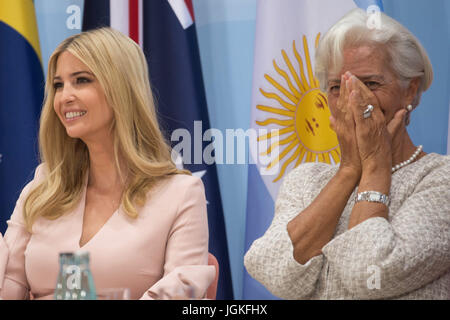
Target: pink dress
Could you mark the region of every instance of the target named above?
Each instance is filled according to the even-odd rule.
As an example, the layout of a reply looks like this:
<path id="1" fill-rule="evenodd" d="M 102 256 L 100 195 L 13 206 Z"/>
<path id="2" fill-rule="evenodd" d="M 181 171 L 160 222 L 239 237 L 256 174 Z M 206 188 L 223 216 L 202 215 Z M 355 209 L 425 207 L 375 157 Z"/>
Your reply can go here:
<path id="1" fill-rule="evenodd" d="M 35 299 L 52 299 L 59 269 L 59 253 L 82 249 L 90 252 L 90 265 L 97 291 L 101 293 L 102 289 L 126 287 L 130 289 L 131 299 L 141 299 L 158 298 L 158 292 L 178 292 L 183 289 L 183 283 L 177 278 L 186 270 L 185 278 L 195 275 L 192 279 L 200 297 L 214 277 L 214 268 L 206 266 L 208 259 L 208 226 L 204 188 L 200 179 L 192 176 L 178 174 L 165 179 L 149 192 L 146 204 L 140 209 L 138 218 L 134 219 L 130 218 L 119 208 L 102 227 L 81 249 L 79 243 L 82 231 L 87 179 L 85 183 L 81 200 L 74 210 L 53 221 L 41 218 L 35 221 L 32 235 L 25 230 L 23 218 L 23 203 L 33 184 L 41 180 L 44 174 L 43 164 L 36 169 L 35 178 L 23 190 L 17 202 L 3 239 L 0 234 L 0 294 L 3 299 L 28 299 L 30 292 Z M 195 284 L 196 280 L 200 275 L 200 283 Z"/>

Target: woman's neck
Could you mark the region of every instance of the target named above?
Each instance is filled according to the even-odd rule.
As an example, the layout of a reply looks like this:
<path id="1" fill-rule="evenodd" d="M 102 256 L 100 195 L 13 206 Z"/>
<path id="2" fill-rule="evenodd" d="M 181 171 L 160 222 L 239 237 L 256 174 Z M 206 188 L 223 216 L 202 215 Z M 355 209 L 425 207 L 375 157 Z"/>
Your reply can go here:
<path id="1" fill-rule="evenodd" d="M 392 145 L 393 150 L 392 159 L 392 164 L 393 168 L 396 165 L 408 160 L 414 153 L 417 149 L 417 145 L 416 147 L 407 133 L 405 133 L 402 139 L 397 143 L 394 138 Z M 425 152 L 422 151 L 414 161 L 415 161 L 424 156 Z"/>
<path id="2" fill-rule="evenodd" d="M 112 143 L 99 143 L 97 144 L 92 144 L 88 145 L 90 164 L 89 168 L 88 187 L 97 189 L 100 192 L 108 193 L 112 191 L 123 190 L 125 182 L 125 178 L 121 176 L 114 157 L 114 148 Z M 122 165 L 121 169 L 123 169 Z"/>

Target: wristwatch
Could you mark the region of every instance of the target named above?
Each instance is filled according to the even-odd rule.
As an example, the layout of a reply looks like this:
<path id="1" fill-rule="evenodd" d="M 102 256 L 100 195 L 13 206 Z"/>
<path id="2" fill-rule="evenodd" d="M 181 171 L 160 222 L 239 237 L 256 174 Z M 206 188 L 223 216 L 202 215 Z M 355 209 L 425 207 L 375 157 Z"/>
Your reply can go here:
<path id="1" fill-rule="evenodd" d="M 356 202 L 365 201 L 381 203 L 387 205 L 385 206 L 389 206 L 390 200 L 389 196 L 379 192 L 375 191 L 365 191 L 357 194 L 356 201 Z"/>

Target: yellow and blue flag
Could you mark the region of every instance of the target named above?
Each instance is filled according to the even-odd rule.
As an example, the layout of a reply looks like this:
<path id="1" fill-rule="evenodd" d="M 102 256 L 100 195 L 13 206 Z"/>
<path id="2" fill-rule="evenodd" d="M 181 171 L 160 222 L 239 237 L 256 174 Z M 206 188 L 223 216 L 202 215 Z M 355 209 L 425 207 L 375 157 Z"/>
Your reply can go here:
<path id="1" fill-rule="evenodd" d="M 27 182 L 32 178 L 34 169 L 38 161 L 38 149 L 37 138 L 40 112 L 44 94 L 44 81 L 41 60 L 37 26 L 33 0 L 0 0 L 0 230 L 3 234 L 6 229 L 6 222 L 11 215 L 20 192 Z"/>

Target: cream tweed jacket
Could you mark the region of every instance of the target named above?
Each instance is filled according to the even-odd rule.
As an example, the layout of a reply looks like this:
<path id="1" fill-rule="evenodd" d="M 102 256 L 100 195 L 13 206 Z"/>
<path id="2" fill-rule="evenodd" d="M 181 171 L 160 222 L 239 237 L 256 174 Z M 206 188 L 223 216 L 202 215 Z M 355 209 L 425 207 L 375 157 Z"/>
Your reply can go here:
<path id="1" fill-rule="evenodd" d="M 309 205 L 336 172 L 338 167 L 320 163 L 304 164 L 291 171 L 284 181 L 275 205 L 274 219 L 265 234 L 251 245 L 244 259 L 245 266 L 250 275 L 265 286 L 273 294 L 285 299 L 450 299 L 450 157 L 431 153 L 394 173 L 392 177 L 388 220 L 380 217 L 370 218 L 349 230 L 347 228 L 351 210 L 355 202 L 355 190 L 344 209 L 332 240 L 323 247 L 321 254 L 312 258 L 304 266 L 293 259 L 293 247 L 286 229 L 287 223 Z"/>

